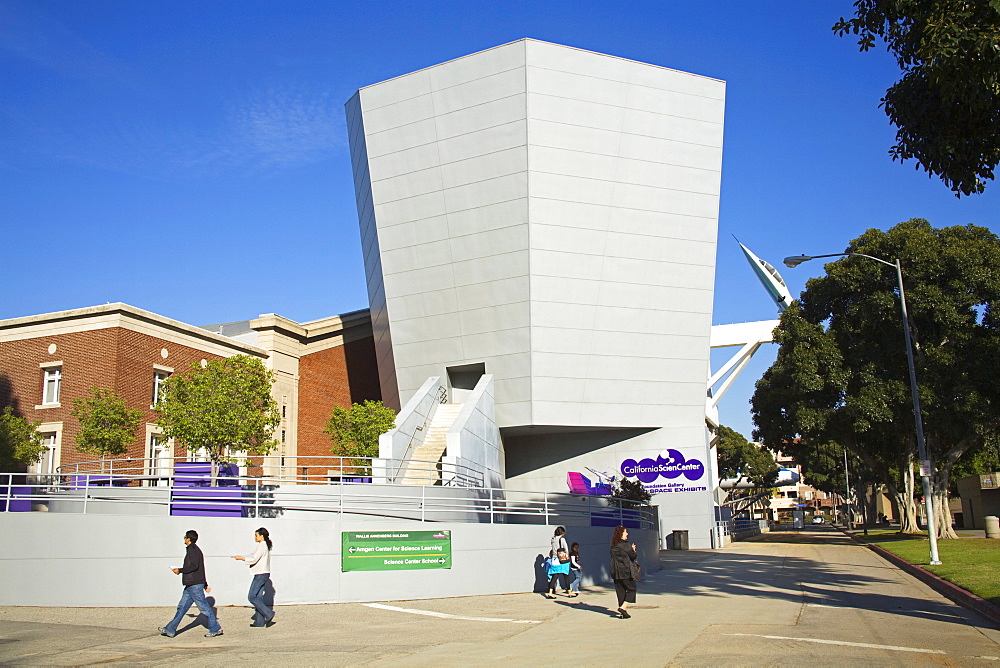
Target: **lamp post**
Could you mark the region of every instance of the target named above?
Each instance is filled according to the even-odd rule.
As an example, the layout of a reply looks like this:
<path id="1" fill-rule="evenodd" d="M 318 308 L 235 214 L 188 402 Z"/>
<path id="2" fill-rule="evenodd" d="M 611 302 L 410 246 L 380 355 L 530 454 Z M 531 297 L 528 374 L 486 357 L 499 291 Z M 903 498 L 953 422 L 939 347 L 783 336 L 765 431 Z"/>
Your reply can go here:
<path id="1" fill-rule="evenodd" d="M 941 565 L 938 553 L 929 475 L 930 469 L 926 454 L 926 449 L 912 348 L 912 344 L 900 260 L 898 259 L 893 263 L 867 254 L 847 252 L 843 253 L 808 256 L 804 255 L 786 257 L 783 262 L 788 268 L 793 268 L 804 262 L 814 259 L 830 257 L 857 256 L 866 258 L 896 269 L 903 323 L 903 327 L 916 432 L 921 479 L 925 502 L 930 550 L 930 565 Z"/>

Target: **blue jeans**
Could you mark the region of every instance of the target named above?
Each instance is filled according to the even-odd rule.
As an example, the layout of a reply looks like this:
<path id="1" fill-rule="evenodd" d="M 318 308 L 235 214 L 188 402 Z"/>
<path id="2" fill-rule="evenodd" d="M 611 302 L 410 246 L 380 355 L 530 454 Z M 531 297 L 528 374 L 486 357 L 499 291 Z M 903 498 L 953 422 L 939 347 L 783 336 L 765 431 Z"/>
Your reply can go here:
<path id="1" fill-rule="evenodd" d="M 208 621 L 208 629 L 210 633 L 216 633 L 222 629 L 212 608 L 208 603 L 205 597 L 205 584 L 197 584 L 184 587 L 182 596 L 177 606 L 177 611 L 175 616 L 163 629 L 171 634 L 176 634 L 177 628 L 192 604 L 196 605 L 201 613 L 205 615 Z"/>
<path id="2" fill-rule="evenodd" d="M 274 615 L 274 611 L 265 604 L 265 593 L 267 585 L 270 584 L 269 573 L 254 574 L 248 594 L 248 599 L 255 610 L 254 626 L 264 626 Z"/>
<path id="3" fill-rule="evenodd" d="M 582 581 L 582 569 L 572 569 L 571 567 L 569 578 L 570 576 L 569 590 L 570 588 L 571 593 L 579 593 L 580 582 Z"/>

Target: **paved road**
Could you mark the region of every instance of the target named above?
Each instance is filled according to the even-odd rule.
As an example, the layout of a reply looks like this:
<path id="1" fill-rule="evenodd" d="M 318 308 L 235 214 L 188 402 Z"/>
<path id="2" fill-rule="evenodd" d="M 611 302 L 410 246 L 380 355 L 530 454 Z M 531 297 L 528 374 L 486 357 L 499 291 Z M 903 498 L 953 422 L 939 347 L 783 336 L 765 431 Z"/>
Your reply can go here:
<path id="1" fill-rule="evenodd" d="M 903 666 L 921 665 L 1000 666 L 1000 632 L 986 620 L 942 598 L 927 587 L 830 528 L 820 527 L 796 533 L 772 533 L 721 551 L 664 552 L 663 569 L 641 582 L 639 601 L 629 621 L 614 618 L 614 590 L 598 586 L 574 599 L 547 600 L 536 593 L 398 602 L 278 607 L 277 625 L 268 629 L 250 629 L 248 608 L 222 608 L 219 613 L 226 635 L 208 640 L 194 616 L 175 639 L 161 638 L 154 630 L 173 614 L 167 609 L 0 608 L 0 662 L 4 665 L 84 665 L 96 663 L 218 665 L 402 665 L 407 666 L 500 664 L 577 666 L 598 663 L 634 666 L 802 665 Z"/>

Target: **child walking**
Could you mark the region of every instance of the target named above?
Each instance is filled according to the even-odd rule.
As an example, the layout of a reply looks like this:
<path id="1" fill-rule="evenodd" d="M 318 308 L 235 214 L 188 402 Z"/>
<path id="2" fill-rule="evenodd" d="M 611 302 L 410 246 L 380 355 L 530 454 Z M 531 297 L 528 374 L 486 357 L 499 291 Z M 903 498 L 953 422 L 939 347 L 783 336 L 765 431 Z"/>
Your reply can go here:
<path id="1" fill-rule="evenodd" d="M 579 589 L 582 578 L 582 565 L 580 559 L 580 548 L 579 543 L 574 542 L 571 546 L 569 555 L 570 559 L 569 565 L 570 569 L 569 578 L 569 588 L 570 590 L 569 597 L 575 597 L 579 595 Z"/>
<path id="2" fill-rule="evenodd" d="M 557 581 L 562 576 L 564 590 L 568 590 L 567 578 L 569 573 L 569 562 L 565 563 L 560 562 L 554 550 L 550 550 L 549 558 L 545 561 L 546 569 L 546 573 L 549 578 L 548 589 L 546 593 L 546 597 L 551 599 L 556 598 L 555 594 Z"/>

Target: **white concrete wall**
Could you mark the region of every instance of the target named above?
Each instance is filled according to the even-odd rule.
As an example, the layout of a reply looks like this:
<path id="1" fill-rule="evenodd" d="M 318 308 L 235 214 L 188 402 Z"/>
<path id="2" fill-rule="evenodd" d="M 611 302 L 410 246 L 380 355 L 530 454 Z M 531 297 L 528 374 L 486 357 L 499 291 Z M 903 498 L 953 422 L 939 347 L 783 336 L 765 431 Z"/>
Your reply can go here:
<path id="1" fill-rule="evenodd" d="M 428 377 L 443 374 L 445 365 L 484 361 L 519 420 L 528 419 L 528 256 L 524 46 L 516 42 L 362 89 L 348 105 L 352 125 L 351 150 L 359 196 L 359 217 L 363 239 L 383 393 L 395 373 L 403 403 Z M 391 335 L 378 338 L 391 322 Z M 380 340 L 391 347 L 391 352 L 378 347 Z M 384 362 L 393 364 L 393 371 L 381 369 Z"/>
<path id="2" fill-rule="evenodd" d="M 228 557 L 251 552 L 253 531 L 263 524 L 274 541 L 271 566 L 277 604 L 413 599 L 533 591 L 541 555 L 547 555 L 553 527 L 409 522 L 378 523 L 378 530 L 452 530 L 452 569 L 341 573 L 341 532 L 370 530 L 371 524 L 328 515 L 316 520 L 149 517 L 39 513 L 0 513 L 0 532 L 11 539 L 0 542 L 0 605 L 37 606 L 175 606 L 182 590 L 180 578 L 168 570 L 183 563 L 183 533 L 190 528 L 199 532 L 199 544 L 206 557 L 206 573 L 217 605 L 246 605 L 246 594 L 251 578 L 247 566 Z M 609 528 L 571 527 L 567 539 L 581 543 L 586 570 L 584 584 L 607 580 Z M 630 531 L 630 539 L 636 539 L 645 568 L 658 567 L 654 532 Z"/>
<path id="3" fill-rule="evenodd" d="M 725 85 L 721 81 L 600 54 L 532 40 L 521 40 L 364 88 L 349 104 L 351 118 L 362 115 L 364 126 L 351 136 L 363 239 L 378 240 L 366 245 L 366 268 L 372 293 L 386 298 L 372 303 L 373 313 L 387 313 L 396 379 L 404 402 L 430 375 L 442 375 L 446 366 L 483 362 L 495 377 L 498 425 L 649 426 L 691 425 L 703 421 L 705 376 L 708 364 L 722 148 Z"/>
<path id="4" fill-rule="evenodd" d="M 404 401 L 430 376 L 444 375 L 448 366 L 483 363 L 495 382 L 496 420 L 504 436 L 537 427 L 536 435 L 505 452 L 511 487 L 564 490 L 566 473 L 587 466 L 617 472 L 624 458 L 653 458 L 671 448 L 703 463 L 715 474 L 705 429 L 705 383 L 708 374 L 726 84 L 722 81 L 610 56 L 532 40 L 521 40 L 364 88 L 348 106 L 364 118 L 352 140 L 363 238 L 378 237 L 378 254 L 365 253 L 370 292 L 385 295 L 385 305 L 372 301 L 391 330 L 393 372 Z M 710 493 L 660 494 L 663 528 L 690 528 L 692 545 L 707 546 L 714 521 Z M 592 447 L 547 436 L 568 429 L 648 428 L 653 435 Z"/>
<path id="5" fill-rule="evenodd" d="M 504 453 L 500 432 L 495 420 L 495 408 L 493 376 L 486 373 L 478 382 L 476 386 L 467 396 L 461 410 L 447 435 L 447 460 L 454 460 L 460 458 L 470 462 L 485 472 L 484 486 L 494 488 L 502 488 L 506 486 L 505 482 Z"/>
<path id="6" fill-rule="evenodd" d="M 685 429 L 629 429 L 566 431 L 557 433 L 537 433 L 530 431 L 504 435 L 504 445 L 507 458 L 508 487 L 519 490 L 554 491 L 567 492 L 566 476 L 569 471 L 581 472 L 595 483 L 594 476 L 587 467 L 622 478 L 621 463 L 627 459 L 655 458 L 665 449 L 675 449 L 688 459 L 696 459 L 705 464 L 704 426 Z M 713 475 L 707 468 L 700 480 L 690 481 L 682 476 L 675 480 L 657 479 L 656 486 L 676 481 L 685 490 L 704 487 L 705 491 L 685 491 L 654 494 L 651 503 L 658 506 L 660 533 L 663 540 L 674 530 L 688 530 L 691 549 L 712 549 L 712 531 L 714 526 Z"/>
<path id="7" fill-rule="evenodd" d="M 708 364 L 721 172 L 725 83 L 721 81 L 591 52 L 530 40 L 526 44 L 530 251 L 531 255 L 532 423 L 542 425 L 661 427 L 699 424 L 704 421 L 705 377 Z"/>
<path id="8" fill-rule="evenodd" d="M 430 377 L 411 397 L 403 408 L 397 413 L 395 427 L 379 437 L 379 458 L 402 460 L 424 441 L 427 427 L 439 402 L 437 397 L 443 386 L 440 377 Z"/>
<path id="9" fill-rule="evenodd" d="M 397 410 L 402 406 L 398 390 L 381 261 L 378 231 L 375 224 L 375 215 L 369 166 L 369 156 L 366 141 L 364 123 L 361 107 L 360 95 L 356 94 L 345 105 L 360 229 L 374 340 L 382 399 L 385 404 Z"/>

